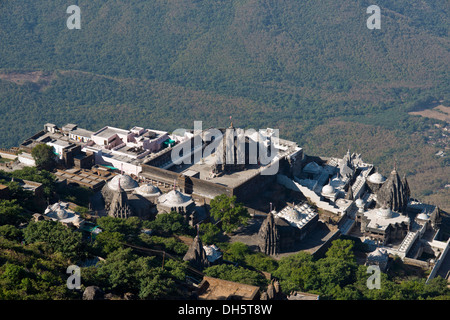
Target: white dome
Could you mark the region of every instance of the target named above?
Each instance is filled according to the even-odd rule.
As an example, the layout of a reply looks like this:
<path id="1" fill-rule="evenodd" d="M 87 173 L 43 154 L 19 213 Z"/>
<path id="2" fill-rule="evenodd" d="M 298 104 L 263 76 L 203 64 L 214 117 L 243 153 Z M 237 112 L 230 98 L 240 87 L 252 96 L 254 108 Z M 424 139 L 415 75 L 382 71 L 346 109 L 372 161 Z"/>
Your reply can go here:
<path id="1" fill-rule="evenodd" d="M 360 198 L 358 198 L 355 202 L 355 203 L 357 207 L 361 207 L 364 206 L 364 201 Z"/>
<path id="2" fill-rule="evenodd" d="M 158 198 L 158 202 L 164 204 L 164 205 L 173 207 L 182 206 L 186 204 L 190 201 L 192 200 L 192 198 L 176 190 L 172 190 L 172 191 L 162 195 Z"/>
<path id="3" fill-rule="evenodd" d="M 388 259 L 388 254 L 386 250 L 381 248 L 377 248 L 376 250 L 370 253 L 369 254 L 368 256 L 369 260 L 376 261 L 383 261 Z"/>
<path id="4" fill-rule="evenodd" d="M 289 219 L 293 221 L 297 221 L 301 219 L 301 215 L 298 211 L 293 208 L 288 208 L 287 213 L 286 211 L 285 216 Z"/>
<path id="5" fill-rule="evenodd" d="M 62 209 L 64 208 L 58 208 L 60 209 L 56 210 L 56 215 L 58 218 L 59 219 L 66 219 L 70 216 L 69 215 L 66 210 Z"/>
<path id="6" fill-rule="evenodd" d="M 422 220 L 428 220 L 429 218 L 429 217 L 425 212 L 421 212 L 423 213 L 418 214 L 416 218 Z"/>
<path id="7" fill-rule="evenodd" d="M 386 179 L 380 173 L 376 172 L 369 176 L 368 180 L 373 183 L 378 184 L 379 184 L 383 183 Z"/>
<path id="8" fill-rule="evenodd" d="M 58 202 L 50 206 L 50 211 L 54 211 L 55 212 L 60 209 L 64 207 Z"/>
<path id="9" fill-rule="evenodd" d="M 124 175 L 120 174 L 121 175 L 117 175 L 112 179 L 108 183 L 108 187 L 112 190 L 118 191 L 119 187 L 119 180 L 120 182 L 120 187 L 126 191 L 129 191 L 134 189 L 138 187 L 138 183 L 134 180 L 128 175 Z"/>
<path id="10" fill-rule="evenodd" d="M 161 193 L 159 189 L 153 185 L 151 184 L 143 184 L 135 190 L 137 194 L 141 195 L 145 197 L 152 196 L 160 195 Z"/>
<path id="11" fill-rule="evenodd" d="M 332 185 L 329 184 L 325 185 L 322 189 L 322 193 L 325 194 L 334 194 L 335 192 L 335 191 Z"/>
<path id="12" fill-rule="evenodd" d="M 391 210 L 392 209 L 386 208 L 380 208 L 379 210 L 378 208 L 377 214 L 379 217 L 386 218 L 386 219 L 391 218 L 393 214 Z"/>

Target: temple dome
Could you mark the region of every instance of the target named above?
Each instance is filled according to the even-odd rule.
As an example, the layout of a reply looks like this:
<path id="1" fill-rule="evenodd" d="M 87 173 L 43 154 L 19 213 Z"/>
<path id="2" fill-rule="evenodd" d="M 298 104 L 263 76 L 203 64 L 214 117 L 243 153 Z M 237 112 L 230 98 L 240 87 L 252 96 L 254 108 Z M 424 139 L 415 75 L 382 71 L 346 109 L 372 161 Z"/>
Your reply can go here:
<path id="1" fill-rule="evenodd" d="M 357 207 L 361 207 L 364 206 L 364 201 L 360 198 L 358 198 L 355 202 L 355 203 Z"/>
<path id="2" fill-rule="evenodd" d="M 386 250 L 382 248 L 377 248 L 376 250 L 370 253 L 369 252 L 368 258 L 369 260 L 374 261 L 383 261 L 388 259 L 388 254 Z"/>
<path id="3" fill-rule="evenodd" d="M 151 184 L 143 184 L 135 190 L 137 194 L 138 194 L 145 197 L 154 196 L 160 195 L 161 193 L 159 189 L 153 185 Z"/>
<path id="4" fill-rule="evenodd" d="M 322 189 L 322 193 L 325 194 L 334 194 L 335 192 L 334 187 L 330 184 L 325 185 Z"/>
<path id="5" fill-rule="evenodd" d="M 59 203 L 55 203 L 52 205 L 47 207 L 44 213 L 49 216 L 56 218 L 59 220 L 61 220 L 69 218 L 70 214 L 68 212 L 62 204 L 58 202 Z"/>
<path id="6" fill-rule="evenodd" d="M 301 219 L 301 215 L 298 211 L 293 208 L 288 208 L 287 212 L 285 214 L 286 218 L 293 221 L 299 221 Z"/>
<path id="7" fill-rule="evenodd" d="M 56 216 L 59 217 L 57 218 L 61 220 L 63 219 L 67 219 L 69 216 L 68 212 L 64 209 L 62 208 L 60 208 L 56 210 Z"/>
<path id="8" fill-rule="evenodd" d="M 377 215 L 380 217 L 388 219 L 392 217 L 393 213 L 391 209 L 389 208 L 379 208 L 377 212 Z"/>
<path id="9" fill-rule="evenodd" d="M 372 183 L 379 184 L 383 183 L 383 182 L 387 179 L 380 174 L 381 173 L 376 172 L 369 176 L 368 180 Z"/>
<path id="10" fill-rule="evenodd" d="M 126 191 L 130 191 L 138 187 L 139 187 L 138 183 L 134 180 L 128 175 L 120 174 L 121 175 L 117 175 L 112 179 L 108 182 L 108 185 L 109 189 L 117 191 L 119 188 L 119 180 L 120 182 L 120 187 Z"/>
<path id="11" fill-rule="evenodd" d="M 429 218 L 429 216 L 424 212 L 421 213 L 416 216 L 417 219 L 424 220 L 428 220 Z"/>
<path id="12" fill-rule="evenodd" d="M 174 207 L 183 206 L 189 202 L 193 199 L 189 196 L 184 194 L 177 190 L 173 190 L 163 195 L 162 195 L 158 198 L 158 202 L 167 206 Z"/>

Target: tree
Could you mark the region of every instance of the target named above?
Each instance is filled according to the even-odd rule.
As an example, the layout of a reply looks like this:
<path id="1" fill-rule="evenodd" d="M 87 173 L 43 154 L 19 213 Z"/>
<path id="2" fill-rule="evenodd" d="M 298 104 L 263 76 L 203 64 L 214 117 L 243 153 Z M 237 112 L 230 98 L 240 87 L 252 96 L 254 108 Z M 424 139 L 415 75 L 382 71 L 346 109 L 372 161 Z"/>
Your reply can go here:
<path id="1" fill-rule="evenodd" d="M 126 219 L 112 217 L 110 216 L 106 216 L 100 218 L 96 221 L 99 227 L 103 230 L 109 232 L 117 232 L 122 234 L 126 236 L 137 236 L 140 232 L 142 225 L 142 221 L 137 217 L 130 217 Z"/>
<path id="2" fill-rule="evenodd" d="M 260 252 L 257 252 L 250 254 L 245 257 L 245 263 L 246 265 L 256 269 L 259 270 L 267 272 L 272 273 L 276 271 L 278 267 L 278 264 L 276 260 L 271 257 L 264 254 Z"/>
<path id="3" fill-rule="evenodd" d="M 137 257 L 130 248 L 124 249 L 121 248 L 108 254 L 106 261 L 101 263 L 98 272 L 98 277 L 107 279 L 108 287 L 107 289 L 114 290 L 121 293 L 130 292 L 137 293 L 139 282 L 136 278 L 136 271 L 131 264 Z"/>
<path id="4" fill-rule="evenodd" d="M 242 263 L 244 262 L 246 257 L 249 253 L 250 251 L 248 247 L 248 246 L 241 242 L 233 242 L 228 248 L 225 253 L 224 258 L 231 261 L 235 262 Z"/>
<path id="5" fill-rule="evenodd" d="M 95 239 L 94 248 L 99 250 L 99 254 L 103 254 L 106 255 L 113 252 L 122 247 L 125 240 L 124 235 L 118 232 L 103 231 L 97 235 Z"/>
<path id="6" fill-rule="evenodd" d="M 96 272 L 91 271 L 87 273 L 91 282 L 96 279 L 100 279 L 106 289 L 114 291 L 116 293 L 122 294 L 128 292 L 138 294 L 141 299 L 156 299 L 166 297 L 174 292 L 175 285 L 173 272 L 176 278 L 181 278 L 184 280 L 185 275 L 183 269 L 187 265 L 182 263 L 177 265 L 175 262 L 167 262 L 168 270 L 162 270 L 159 260 L 157 262 L 155 257 L 140 257 L 132 252 L 130 248 L 124 249 L 121 248 L 109 254 L 104 262 L 99 265 Z"/>
<path id="7" fill-rule="evenodd" d="M 56 178 L 53 174 L 46 170 L 39 170 L 35 167 L 25 167 L 25 168 L 18 170 L 13 171 L 12 173 L 8 174 L 8 176 L 20 179 L 28 180 L 38 182 L 43 184 L 44 190 L 44 196 L 48 198 L 51 197 L 53 192 L 55 188 L 55 184 Z"/>
<path id="8" fill-rule="evenodd" d="M 293 290 L 307 291 L 316 289 L 319 285 L 316 269 L 313 260 L 312 255 L 305 252 L 298 252 L 300 253 L 281 258 L 278 263 L 278 267 L 274 274 L 274 276 L 280 279 L 281 287 L 284 292 L 288 293 Z"/>
<path id="9" fill-rule="evenodd" d="M 42 221 L 38 222 L 32 222 L 23 230 L 25 242 L 28 244 L 30 243 L 41 242 L 45 243 L 52 252 L 60 252 L 65 258 L 72 259 L 79 259 L 86 255 L 82 241 L 82 237 L 81 233 L 72 230 L 58 222 L 52 221 Z"/>
<path id="10" fill-rule="evenodd" d="M 211 210 L 210 208 L 211 215 L 215 220 L 220 220 L 221 224 L 221 229 L 225 232 L 232 232 L 242 225 L 246 225 L 250 216 L 247 209 L 240 203 L 236 203 L 236 196 L 229 197 L 223 194 L 218 196 L 211 200 L 210 204 Z"/>
<path id="11" fill-rule="evenodd" d="M 356 263 L 354 263 L 339 259 L 327 257 L 319 260 L 315 263 L 317 274 L 318 286 L 314 288 L 320 292 L 322 296 L 328 297 L 332 297 L 339 292 L 338 287 L 341 288 L 350 284 L 354 283 L 356 279 L 356 273 L 357 267 Z"/>
<path id="12" fill-rule="evenodd" d="M 177 235 L 189 234 L 193 232 L 193 228 L 189 226 L 184 217 L 180 213 L 176 212 L 171 212 L 169 213 L 165 213 L 157 215 L 155 220 L 149 221 L 144 222 L 144 226 L 155 231 L 159 232 L 163 234 L 179 234 Z"/>
<path id="13" fill-rule="evenodd" d="M 21 230 L 12 225 L 2 225 L 4 226 L 0 226 L 0 237 L 3 237 L 9 240 L 17 241 L 22 235 L 22 234 Z"/>
<path id="14" fill-rule="evenodd" d="M 145 273 L 145 276 L 141 278 L 139 288 L 139 297 L 142 299 L 149 299 L 153 300 L 162 298 L 175 291 L 174 289 L 175 285 L 175 281 L 168 276 L 168 272 L 163 270 L 159 268 L 154 268 Z"/>
<path id="15" fill-rule="evenodd" d="M 39 144 L 33 148 L 31 154 L 35 161 L 37 169 L 44 169 L 49 171 L 53 170 L 56 164 L 55 157 L 54 148 L 48 145 L 44 144 Z"/>
<path id="16" fill-rule="evenodd" d="M 23 278 L 25 277 L 26 273 L 26 272 L 23 267 L 16 265 L 17 264 L 6 263 L 4 267 L 4 271 L 2 275 L 1 274 L 2 279 L 6 280 L 7 283 L 11 285 L 18 285 Z"/>
<path id="17" fill-rule="evenodd" d="M 22 213 L 23 209 L 17 202 L 14 198 L 13 200 L 0 200 L 0 225 L 6 225 L 4 224 L 15 225 L 19 225 L 17 224 L 23 220 L 23 219 L 20 214 Z"/>
<path id="18" fill-rule="evenodd" d="M 354 261 L 355 259 L 354 250 L 353 252 L 354 246 L 354 241 L 353 241 L 349 239 L 339 239 L 332 241 L 332 244 L 326 253 L 326 257 L 331 258 L 339 259 L 349 261 Z"/>
<path id="19" fill-rule="evenodd" d="M 217 238 L 221 231 L 220 230 L 216 225 L 208 222 L 209 223 L 201 223 L 199 227 L 200 237 L 203 243 L 207 245 L 212 244 L 217 241 Z"/>
<path id="20" fill-rule="evenodd" d="M 189 248 L 187 245 L 173 237 L 163 237 L 141 233 L 139 236 L 140 244 L 148 247 L 167 251 L 172 252 L 179 255 L 185 255 Z"/>

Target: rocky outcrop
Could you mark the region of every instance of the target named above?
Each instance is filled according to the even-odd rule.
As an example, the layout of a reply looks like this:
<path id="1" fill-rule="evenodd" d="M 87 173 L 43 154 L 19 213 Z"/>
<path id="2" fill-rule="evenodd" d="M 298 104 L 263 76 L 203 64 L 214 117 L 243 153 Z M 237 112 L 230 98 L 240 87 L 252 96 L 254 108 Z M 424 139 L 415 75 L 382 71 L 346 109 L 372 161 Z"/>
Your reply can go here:
<path id="1" fill-rule="evenodd" d="M 280 284 L 278 280 L 274 279 L 272 279 L 270 284 L 268 285 L 267 290 L 261 293 L 260 300 L 283 300 L 286 298 L 284 294 L 282 292 Z"/>
<path id="2" fill-rule="evenodd" d="M 83 293 L 82 299 L 85 300 L 103 300 L 104 298 L 104 293 L 99 287 L 95 286 L 87 286 Z"/>

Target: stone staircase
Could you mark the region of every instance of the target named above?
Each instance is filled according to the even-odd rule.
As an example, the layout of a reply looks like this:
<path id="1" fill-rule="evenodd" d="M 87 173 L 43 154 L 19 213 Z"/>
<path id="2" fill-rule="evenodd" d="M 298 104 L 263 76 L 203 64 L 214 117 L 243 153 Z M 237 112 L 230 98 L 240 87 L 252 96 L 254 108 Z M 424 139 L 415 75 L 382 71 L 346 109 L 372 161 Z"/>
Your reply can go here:
<path id="1" fill-rule="evenodd" d="M 410 232 L 412 231 L 408 232 L 406 236 L 399 247 L 398 251 L 405 254 L 405 256 L 407 252 L 413 243 L 416 239 L 418 234 L 416 233 L 418 232 Z"/>

